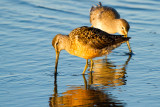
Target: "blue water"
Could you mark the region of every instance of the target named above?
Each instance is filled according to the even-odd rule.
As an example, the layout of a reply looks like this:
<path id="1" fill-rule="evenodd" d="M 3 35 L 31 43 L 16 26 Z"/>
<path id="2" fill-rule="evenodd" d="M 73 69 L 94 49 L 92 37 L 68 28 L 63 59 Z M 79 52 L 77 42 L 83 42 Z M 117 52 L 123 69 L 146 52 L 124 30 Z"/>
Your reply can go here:
<path id="1" fill-rule="evenodd" d="M 126 19 L 129 23 L 131 27 L 128 36 L 132 37 L 130 44 L 134 54 L 131 58 L 128 54 L 127 44 L 123 44 L 106 57 L 95 58 L 92 75 L 88 70 L 85 76 L 81 75 L 85 65 L 85 59 L 70 55 L 65 51 L 61 52 L 59 61 L 57 78 L 54 75 L 55 51 L 51 44 L 53 38 L 57 33 L 67 34 L 74 29 L 81 26 L 91 26 L 89 22 L 89 11 L 92 5 L 95 5 L 100 1 L 96 0 L 83 0 L 79 1 L 75 0 L 51 0 L 0 0 L 0 107 L 45 107 L 49 106 L 54 107 L 70 107 L 72 106 L 101 107 L 109 105 L 113 105 L 129 107 L 160 107 L 160 49 L 159 50 L 160 42 L 159 36 L 160 34 L 159 26 L 160 28 L 160 1 L 156 0 L 145 0 L 141 1 L 137 0 L 113 0 L 111 1 L 101 0 L 102 4 L 114 7 L 121 15 L 121 17 Z"/>

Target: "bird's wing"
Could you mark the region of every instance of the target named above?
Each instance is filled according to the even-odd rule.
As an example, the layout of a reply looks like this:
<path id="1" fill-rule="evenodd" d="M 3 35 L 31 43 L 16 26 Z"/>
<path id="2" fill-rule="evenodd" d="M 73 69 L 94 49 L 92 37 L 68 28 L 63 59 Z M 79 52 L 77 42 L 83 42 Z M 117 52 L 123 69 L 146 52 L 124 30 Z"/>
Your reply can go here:
<path id="1" fill-rule="evenodd" d="M 102 10 L 99 16 L 99 18 L 104 18 L 105 17 L 113 19 L 117 19 L 120 18 L 120 14 L 116 11 L 117 10 L 111 7 L 105 6 L 101 7 L 104 8 L 100 10 Z"/>
<path id="2" fill-rule="evenodd" d="M 111 35 L 101 30 L 96 28 L 83 26 L 84 27 L 77 28 L 72 31 L 69 35 L 70 39 L 77 39 L 75 40 L 81 44 L 97 49 L 103 49 L 103 48 L 118 44 L 119 43 L 125 42 L 125 41 L 129 40 L 129 38 L 125 38 L 121 35 Z"/>
<path id="3" fill-rule="evenodd" d="M 90 10 L 90 21 L 92 24 L 92 21 L 98 18 L 100 19 L 106 17 L 104 18 L 113 19 L 119 19 L 120 18 L 120 14 L 116 11 L 117 10 L 111 7 L 106 6 L 102 6 L 101 2 L 98 2 L 100 3 L 96 6 L 92 6 Z"/>

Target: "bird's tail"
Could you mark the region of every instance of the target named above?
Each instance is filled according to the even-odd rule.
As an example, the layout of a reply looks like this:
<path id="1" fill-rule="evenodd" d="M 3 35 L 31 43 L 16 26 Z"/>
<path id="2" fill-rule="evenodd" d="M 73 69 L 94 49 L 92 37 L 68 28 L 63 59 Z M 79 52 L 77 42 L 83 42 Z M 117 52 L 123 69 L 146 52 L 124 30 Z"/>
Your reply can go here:
<path id="1" fill-rule="evenodd" d="M 132 37 L 124 37 L 119 35 L 115 35 L 110 37 L 114 38 L 114 42 L 109 46 L 105 48 L 107 48 L 107 51 L 108 53 L 113 52 L 111 51 L 118 47 L 122 45 L 120 44 L 126 43 L 124 42 L 130 41 L 128 40 Z"/>
<path id="2" fill-rule="evenodd" d="M 122 37 L 119 42 L 123 43 L 130 40 L 128 39 L 131 39 L 131 37 Z M 118 40 L 117 39 L 117 41 L 118 41 Z"/>
<path id="3" fill-rule="evenodd" d="M 122 35 L 113 35 L 109 37 L 113 38 L 114 41 L 113 44 L 122 43 L 127 42 L 125 41 L 130 41 L 128 40 L 132 38 L 130 37 L 125 37 Z"/>

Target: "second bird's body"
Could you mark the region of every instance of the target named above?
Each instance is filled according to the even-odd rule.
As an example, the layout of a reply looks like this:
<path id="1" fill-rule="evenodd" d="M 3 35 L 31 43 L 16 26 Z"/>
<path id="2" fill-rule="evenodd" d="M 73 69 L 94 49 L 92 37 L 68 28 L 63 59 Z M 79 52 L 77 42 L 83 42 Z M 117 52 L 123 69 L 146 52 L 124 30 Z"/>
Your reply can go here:
<path id="1" fill-rule="evenodd" d="M 106 6 L 102 6 L 101 2 L 98 3 L 100 4 L 95 7 L 92 6 L 91 10 L 90 11 L 90 23 L 94 26 L 92 27 L 98 28 L 108 33 L 114 34 L 115 33 L 119 33 L 119 34 L 127 36 L 130 26 L 128 22 L 124 19 L 122 19 L 121 20 L 120 15 L 114 8 Z"/>
<path id="2" fill-rule="evenodd" d="M 114 8 L 106 6 L 102 6 L 101 2 L 100 1 L 98 5 L 94 7 L 94 6 L 91 7 L 90 14 L 90 23 L 91 23 L 93 27 L 98 28 L 106 32 L 111 34 L 118 33 L 122 35 L 124 35 L 124 37 L 127 37 L 129 29 L 130 29 L 130 26 L 128 22 L 124 19 L 120 18 L 120 15 Z M 130 46 L 129 41 L 127 41 L 128 49 L 129 47 L 129 52 L 132 53 L 132 51 Z"/>

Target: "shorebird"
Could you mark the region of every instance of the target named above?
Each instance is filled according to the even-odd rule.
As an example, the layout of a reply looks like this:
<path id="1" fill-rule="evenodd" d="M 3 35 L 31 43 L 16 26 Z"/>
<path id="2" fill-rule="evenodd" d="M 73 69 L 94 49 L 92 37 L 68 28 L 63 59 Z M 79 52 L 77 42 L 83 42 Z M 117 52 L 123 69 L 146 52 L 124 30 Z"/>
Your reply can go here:
<path id="1" fill-rule="evenodd" d="M 99 29 L 91 27 L 84 26 L 75 29 L 71 31 L 69 35 L 66 35 L 58 34 L 53 38 L 52 43 L 53 47 L 55 48 L 56 56 L 55 69 L 55 73 L 57 73 L 57 69 L 59 56 L 61 50 L 66 50 L 69 54 L 73 55 L 86 59 L 86 64 L 82 74 L 85 74 L 85 72 L 88 66 L 88 59 L 91 59 L 91 66 L 93 62 L 92 59 L 93 58 L 109 54 L 111 51 L 130 39 L 130 37 L 124 37 L 121 35 L 112 35 L 105 32 Z"/>
<path id="2" fill-rule="evenodd" d="M 129 29 L 130 29 L 130 25 L 129 24 L 125 19 L 121 19 L 120 16 L 120 15 L 114 8 L 106 6 L 102 6 L 101 2 L 100 1 L 98 5 L 94 7 L 94 6 L 91 7 L 90 14 L 90 22 L 92 25 L 92 27 L 98 28 L 106 32 L 111 34 L 118 33 L 122 35 L 124 35 L 124 37 L 127 37 Z M 130 46 L 129 41 L 127 41 L 128 49 L 129 47 L 129 52 L 132 53 L 132 51 Z"/>

